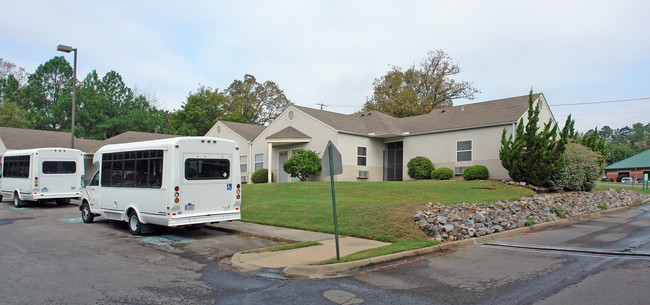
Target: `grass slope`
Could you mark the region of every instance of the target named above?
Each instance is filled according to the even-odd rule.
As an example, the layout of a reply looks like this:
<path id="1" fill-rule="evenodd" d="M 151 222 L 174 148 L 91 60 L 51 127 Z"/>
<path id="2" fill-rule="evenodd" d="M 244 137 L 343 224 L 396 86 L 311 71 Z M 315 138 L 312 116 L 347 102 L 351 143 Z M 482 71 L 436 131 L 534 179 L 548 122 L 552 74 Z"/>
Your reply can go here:
<path id="1" fill-rule="evenodd" d="M 424 237 L 423 233 L 415 226 L 412 218 L 423 205 L 429 202 L 451 205 L 458 203 L 488 202 L 519 199 L 524 196 L 531 196 L 535 193 L 525 188 L 506 185 L 498 182 L 484 181 L 425 181 L 375 182 L 339 182 L 335 184 L 339 234 L 390 242 Z M 301 183 L 263 184 L 244 185 L 242 192 L 242 219 L 251 222 L 323 232 L 334 233 L 330 184 L 325 182 L 305 182 Z"/>

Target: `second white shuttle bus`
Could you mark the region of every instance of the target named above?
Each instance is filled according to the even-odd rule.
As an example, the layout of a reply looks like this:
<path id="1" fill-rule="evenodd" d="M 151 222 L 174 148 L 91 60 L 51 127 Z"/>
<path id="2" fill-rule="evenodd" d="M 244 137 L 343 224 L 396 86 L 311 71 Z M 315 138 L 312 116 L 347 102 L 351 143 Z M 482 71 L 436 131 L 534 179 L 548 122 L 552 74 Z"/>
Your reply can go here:
<path id="1" fill-rule="evenodd" d="M 81 192 L 84 175 L 84 169 L 83 154 L 80 150 L 64 148 L 36 148 L 38 149 L 15 150 L 7 151 L 2 158 L 2 178 L 1 182 L 2 198 L 12 200 L 17 207 L 21 206 L 26 201 L 55 201 L 59 204 L 68 203 L 70 199 L 81 197 Z"/>
<path id="2" fill-rule="evenodd" d="M 172 227 L 241 219 L 241 177 L 239 173 L 239 148 L 233 140 L 208 137 L 181 137 L 176 138 L 102 146 L 94 155 L 93 162 L 99 165 L 99 170 L 92 178 L 84 190 L 80 207 L 83 221 L 90 224 L 96 215 L 113 220 L 127 221 L 131 234 L 140 234 L 144 223 Z"/>

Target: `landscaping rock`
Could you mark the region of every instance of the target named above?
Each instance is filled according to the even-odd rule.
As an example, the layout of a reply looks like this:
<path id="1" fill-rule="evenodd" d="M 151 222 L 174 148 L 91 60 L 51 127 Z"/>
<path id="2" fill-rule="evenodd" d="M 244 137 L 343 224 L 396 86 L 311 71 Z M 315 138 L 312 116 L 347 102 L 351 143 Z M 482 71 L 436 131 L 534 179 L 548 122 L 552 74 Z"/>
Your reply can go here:
<path id="1" fill-rule="evenodd" d="M 605 191 L 589 192 L 573 192 L 537 195 L 530 197 L 525 197 L 515 201 L 499 201 L 491 203 L 462 203 L 452 207 L 439 204 L 428 203 L 423 210 L 417 212 L 414 219 L 420 228 L 432 239 L 442 241 L 462 240 L 526 226 L 530 219 L 533 224 L 559 220 L 561 215 L 565 217 L 573 217 L 600 211 L 602 206 L 610 208 L 625 206 L 650 198 L 649 196 L 626 190 L 609 189 Z"/>

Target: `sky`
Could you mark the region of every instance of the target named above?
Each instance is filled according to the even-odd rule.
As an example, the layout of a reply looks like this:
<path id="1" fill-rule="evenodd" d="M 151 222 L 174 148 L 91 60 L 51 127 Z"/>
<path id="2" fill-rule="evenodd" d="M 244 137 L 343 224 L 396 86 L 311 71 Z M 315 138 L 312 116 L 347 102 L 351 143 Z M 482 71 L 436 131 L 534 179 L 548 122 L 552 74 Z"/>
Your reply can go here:
<path id="1" fill-rule="evenodd" d="M 63 55 L 72 64 L 74 55 L 55 51 L 58 43 L 78 48 L 78 79 L 82 79 L 94 69 L 101 77 L 112 70 L 118 72 L 129 87 L 144 91 L 155 97 L 158 107 L 172 111 L 180 108 L 190 94 L 202 86 L 225 89 L 235 80 L 251 74 L 260 82 L 275 81 L 292 103 L 316 109 L 325 104 L 325 110 L 343 113 L 359 111 L 372 92 L 374 80 L 386 74 L 392 65 L 407 68 L 420 63 L 430 50 L 444 50 L 463 71 L 454 78 L 472 83 L 480 91 L 473 100 L 454 100 L 455 105 L 526 95 L 530 89 L 544 94 L 558 123 L 562 126 L 570 113 L 575 120 L 577 130 L 582 132 L 606 125 L 615 129 L 650 120 L 650 1 L 551 0 L 543 1 L 280 1 L 267 1 L 65 1 L 0 0 L 0 57 L 30 72 L 53 57 Z"/>

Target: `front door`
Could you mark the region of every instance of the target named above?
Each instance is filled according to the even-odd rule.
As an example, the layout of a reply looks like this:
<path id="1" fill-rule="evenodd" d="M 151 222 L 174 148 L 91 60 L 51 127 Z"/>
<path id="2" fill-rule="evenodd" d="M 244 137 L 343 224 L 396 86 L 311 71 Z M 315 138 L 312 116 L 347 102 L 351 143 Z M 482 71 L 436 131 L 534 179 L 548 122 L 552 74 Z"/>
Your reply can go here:
<path id="1" fill-rule="evenodd" d="M 288 179 L 289 175 L 284 171 L 283 166 L 284 162 L 288 161 L 288 151 L 279 151 L 278 174 L 279 172 L 278 182 L 283 183 L 288 182 Z"/>
<path id="2" fill-rule="evenodd" d="M 394 142 L 392 143 L 388 143 L 385 151 L 384 152 L 384 181 L 403 181 L 403 176 L 402 174 L 403 170 L 403 142 Z"/>
<path id="3" fill-rule="evenodd" d="M 87 199 L 91 211 L 99 209 L 99 189 L 98 191 L 99 185 L 99 172 L 96 172 L 94 176 L 92 178 L 89 183 L 83 190 L 84 193 L 85 191 L 85 196 Z"/>

